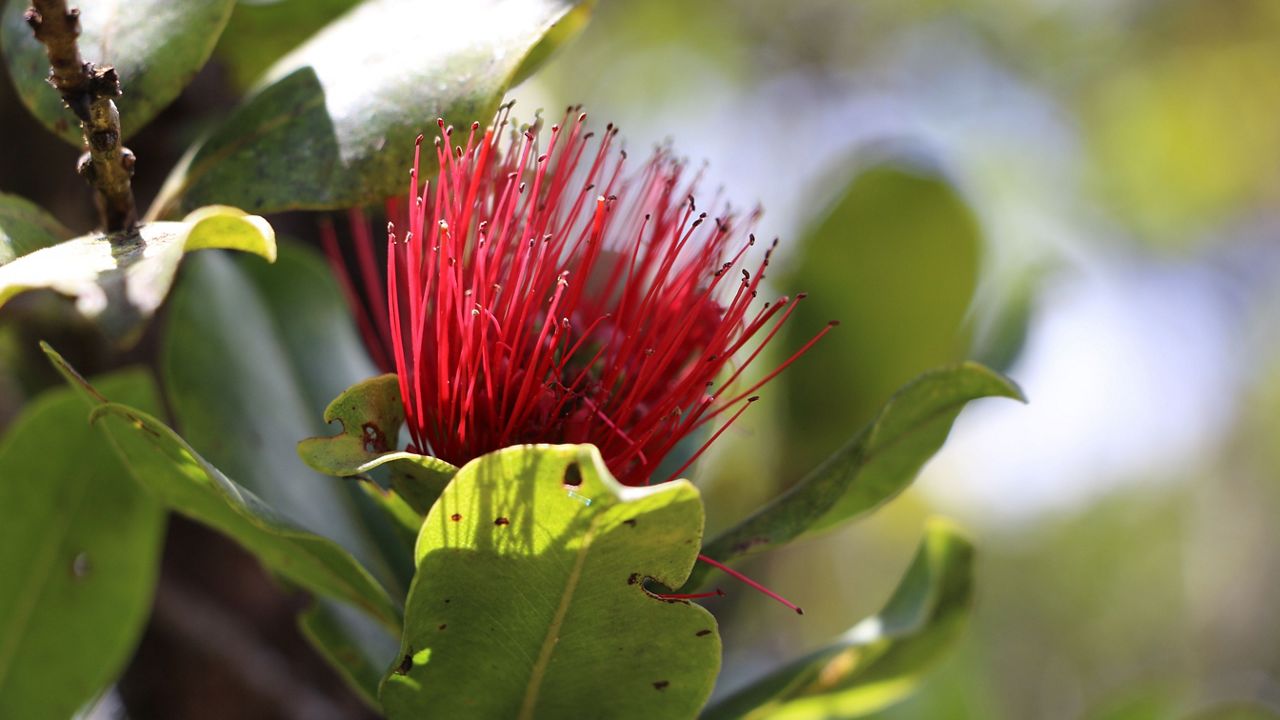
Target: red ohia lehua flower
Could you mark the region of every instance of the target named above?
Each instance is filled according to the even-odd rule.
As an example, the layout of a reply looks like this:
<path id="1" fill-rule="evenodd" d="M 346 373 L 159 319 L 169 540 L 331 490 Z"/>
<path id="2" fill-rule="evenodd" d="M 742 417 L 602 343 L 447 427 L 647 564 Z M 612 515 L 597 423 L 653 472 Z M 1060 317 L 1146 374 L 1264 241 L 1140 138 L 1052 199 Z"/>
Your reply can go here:
<path id="1" fill-rule="evenodd" d="M 836 323 L 831 323 L 760 380 L 747 384 L 738 381 L 794 311 L 802 296 L 755 302 L 773 247 L 750 270 L 744 266 L 756 238 L 749 231 L 759 211 L 741 221 L 727 206 L 717 218 L 698 211 L 694 196 L 698 182 L 668 150 L 659 148 L 637 172 L 628 172 L 626 151 L 615 149 L 617 130 L 611 124 L 595 142 L 577 108 L 570 108 L 563 125 L 553 125 L 543 152 L 537 126 L 508 134 L 507 107 L 490 128 L 472 125 L 463 146 L 441 120 L 435 148 L 440 171 L 434 184 L 419 179 L 420 136 L 410 183 L 406 224 L 389 224 L 385 300 L 381 295 L 368 226 L 357 211 L 352 222 L 367 298 L 360 303 L 350 281 L 340 272 L 375 361 L 398 374 L 412 450 L 460 465 L 490 451 L 522 443 L 593 443 L 622 484 L 643 485 L 680 476 L 756 399 L 755 392 L 804 353 Z M 707 438 L 675 471 L 655 477 L 660 464 L 682 440 L 700 432 Z M 332 227 L 323 232 L 332 260 L 342 266 Z M 406 215 L 392 200 L 389 217 Z"/>

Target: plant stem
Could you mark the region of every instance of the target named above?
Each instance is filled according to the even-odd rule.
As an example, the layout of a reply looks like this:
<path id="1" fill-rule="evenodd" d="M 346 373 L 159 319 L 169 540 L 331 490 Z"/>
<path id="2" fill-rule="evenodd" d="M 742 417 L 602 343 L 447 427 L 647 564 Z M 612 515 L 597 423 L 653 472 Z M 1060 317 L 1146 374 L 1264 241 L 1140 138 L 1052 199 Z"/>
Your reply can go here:
<path id="1" fill-rule="evenodd" d="M 33 0 L 24 17 L 37 40 L 45 46 L 51 65 L 49 83 L 59 91 L 66 105 L 79 119 L 87 151 L 78 161 L 77 170 L 93 186 L 102 224 L 108 233 L 133 229 L 138 221 L 131 184 L 135 161 L 134 154 L 122 145 L 119 114 L 113 99 L 121 94 L 120 80 L 112 66 L 98 67 L 82 59 L 77 42 L 80 29 L 78 8 L 67 9 L 65 0 Z"/>

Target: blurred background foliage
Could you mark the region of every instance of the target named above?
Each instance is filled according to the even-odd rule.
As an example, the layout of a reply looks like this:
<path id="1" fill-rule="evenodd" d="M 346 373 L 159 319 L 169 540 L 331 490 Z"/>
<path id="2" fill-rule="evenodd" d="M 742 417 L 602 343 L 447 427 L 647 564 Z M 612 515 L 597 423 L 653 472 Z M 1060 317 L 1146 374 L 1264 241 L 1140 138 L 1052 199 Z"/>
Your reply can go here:
<path id="1" fill-rule="evenodd" d="M 947 446 L 913 489 L 856 527 L 790 545 L 743 566 L 810 610 L 802 620 L 741 591 L 719 602 L 727 660 L 718 694 L 823 642 L 881 606 L 911 556 L 927 514 L 956 516 L 979 547 L 976 616 L 963 641 L 911 699 L 880 713 L 883 718 L 1090 718 L 1116 720 L 1193 716 L 1224 703 L 1251 702 L 1212 717 L 1257 717 L 1261 706 L 1280 707 L 1280 525 L 1280 444 L 1280 250 L 1274 239 L 1280 224 L 1280 5 L 1266 0 L 794 0 L 601 0 L 585 32 L 513 94 L 521 117 L 582 102 L 598 124 L 617 122 L 633 151 L 668 140 L 695 165 L 707 162 L 706 194 L 721 186 L 738 207 L 766 207 L 757 235 L 783 238 L 771 274 L 775 292 L 809 291 L 784 346 L 795 347 L 831 318 L 844 324 L 779 381 L 701 468 L 711 531 L 725 527 L 791 483 L 842 443 L 904 380 L 941 363 L 976 357 L 1019 380 L 1032 403 L 979 402 L 962 415 Z M 158 120 L 129 143 L 140 157 L 137 191 L 144 206 L 183 147 L 228 108 L 264 67 L 353 3 L 348 0 L 240 2 L 210 64 Z M 38 201 L 77 233 L 91 226 L 89 195 L 70 169 L 77 152 L 35 124 L 0 77 L 0 189 Z M 42 303 L 6 307 L 25 323 L 0 323 L 0 427 L 51 377 L 42 363 L 29 364 L 24 348 L 67 322 Z M 315 241 L 315 216 L 294 214 L 271 218 L 281 232 Z M 96 348 L 71 346 L 70 360 L 93 373 Z M 201 539 L 169 544 L 166 572 Z M 154 330 L 136 353 L 154 352 Z M 422 28 L 423 43 L 448 28 Z"/>
<path id="2" fill-rule="evenodd" d="M 1277 465 L 1280 267 L 1280 121 L 1280 5 L 1262 0 L 1063 2 L 1056 0 L 705 2 L 603 0 L 588 31 L 515 95 L 524 109 L 582 102 L 599 121 L 617 121 L 634 149 L 669 138 L 740 206 L 764 205 L 760 236 L 783 238 L 773 276 L 776 292 L 810 292 L 790 331 L 792 348 L 833 317 L 843 325 L 779 382 L 704 470 L 711 525 L 728 524 L 831 452 L 904 380 L 933 365 L 969 357 L 994 364 L 1023 384 L 1031 405 L 975 402 L 916 487 L 856 527 L 787 547 L 747 566 L 812 610 L 798 623 L 749 598 L 728 598 L 724 691 L 781 659 L 811 648 L 882 604 L 931 511 L 958 516 L 979 546 L 976 618 L 959 651 L 945 660 L 916 697 L 881 714 L 886 718 L 1182 718 L 1234 699 L 1280 704 L 1280 626 L 1273 608 L 1280 586 Z"/>

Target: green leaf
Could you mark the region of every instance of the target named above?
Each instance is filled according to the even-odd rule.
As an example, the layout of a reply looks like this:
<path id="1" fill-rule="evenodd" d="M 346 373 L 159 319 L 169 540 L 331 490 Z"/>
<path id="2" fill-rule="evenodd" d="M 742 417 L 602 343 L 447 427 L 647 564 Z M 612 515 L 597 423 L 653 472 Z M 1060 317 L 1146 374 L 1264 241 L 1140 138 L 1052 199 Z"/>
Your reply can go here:
<path id="1" fill-rule="evenodd" d="M 340 477 L 356 476 L 385 465 L 391 470 L 390 479 L 395 490 L 419 516 L 425 515 L 458 469 L 441 459 L 391 449 L 405 420 L 397 376 L 390 373 L 355 384 L 340 395 L 325 409 L 324 419 L 326 423 L 340 422 L 343 431 L 337 436 L 308 438 L 298 444 L 298 453 L 305 463 L 316 471 Z"/>
<path id="2" fill-rule="evenodd" d="M 1021 391 L 1010 380 L 978 364 L 967 363 L 926 372 L 893 395 L 872 422 L 839 451 L 784 494 L 709 543 L 702 552 L 722 562 L 789 542 L 804 533 L 824 529 L 863 515 L 897 495 L 910 484 L 926 461 L 942 446 L 957 415 L 970 400 L 986 397 L 1005 397 L 1022 400 Z M 708 571 L 699 566 L 690 582 L 699 583 Z"/>
<path id="3" fill-rule="evenodd" d="M 71 233 L 55 219 L 34 203 L 15 195 L 0 193 L 0 265 L 4 265 L 18 257 L 55 244 L 71 237 Z"/>
<path id="4" fill-rule="evenodd" d="M 135 478 L 170 508 L 219 531 L 236 541 L 276 573 L 319 595 L 340 599 L 359 607 L 393 632 L 399 632 L 401 612 L 382 586 L 345 550 L 331 540 L 311 532 L 274 510 L 251 492 L 227 478 L 168 427 L 145 412 L 113 402 L 86 382 L 51 348 L 43 344 L 44 351 L 68 382 L 95 403 L 93 419 L 104 427 L 119 455 Z"/>
<path id="5" fill-rule="evenodd" d="M 709 707 L 702 716 L 706 720 L 733 718 L 792 720 L 851 718 L 870 714 L 904 698 L 920 681 L 925 671 L 952 645 L 965 626 L 972 601 L 973 546 L 945 521 L 934 520 L 928 525 L 925 536 L 903 580 L 881 613 L 854 626 L 839 641 L 786 665 Z"/>
<path id="6" fill-rule="evenodd" d="M 283 513 L 339 543 L 399 598 L 407 591 L 412 572 L 412 544 L 405 544 L 402 530 L 387 521 L 382 510 L 351 481 L 340 481 L 311 472 L 293 450 L 300 439 L 324 431 L 321 415 L 328 400 L 356 380 L 375 372 L 360 343 L 342 294 L 323 259 L 296 244 L 281 243 L 278 261 L 272 265 L 208 253 L 192 260 L 175 290 L 162 342 L 161 365 L 163 382 L 183 436 L 213 463 Z M 344 646 L 363 647 L 386 645 L 393 654 L 395 641 L 377 628 L 349 623 L 341 613 L 331 623 L 349 627 Z M 371 661 L 380 669 L 392 656 L 388 654 Z M 329 639 L 332 631 L 312 639 Z M 364 637 L 371 631 L 382 637 Z"/>
<path id="7" fill-rule="evenodd" d="M 246 89 L 273 63 L 335 18 L 358 4 L 359 0 L 280 0 L 266 3 L 238 2 L 214 52 L 228 73 L 233 84 L 241 89 Z"/>
<path id="8" fill-rule="evenodd" d="M 134 649 L 149 614 L 161 550 L 165 517 L 163 508 L 130 478 L 104 437 L 88 423 L 89 408 L 72 390 L 65 388 L 45 393 L 23 410 L 0 445 L 0 605 L 0 718 L 66 718 L 98 694 L 121 670 Z M 151 410 L 159 405 L 153 381 L 144 371 L 132 370 L 99 379 L 102 389 Z"/>
<path id="9" fill-rule="evenodd" d="M 121 116 L 122 132 L 126 138 L 142 128 L 176 97 L 208 59 L 236 0 L 117 0 L 113 2 L 68 3 L 80 9 L 80 50 L 84 60 L 100 66 L 110 65 L 118 69 L 124 92 L 116 101 Z M 46 127 L 78 148 L 83 142 L 75 116 L 63 106 L 59 93 L 45 82 L 51 68 L 43 45 L 38 42 L 22 17 L 30 3 L 16 0 L 4 7 L 0 40 L 13 84 L 23 102 Z"/>
<path id="10" fill-rule="evenodd" d="M 561 718 L 595 714 L 615 718 L 676 718 L 693 716 L 709 695 L 719 665 L 720 645 L 714 617 L 689 601 L 659 599 L 645 590 L 646 581 L 679 586 L 695 562 L 704 518 L 697 490 L 685 480 L 637 489 L 622 487 L 609 474 L 594 446 L 513 446 L 465 464 L 427 516 L 417 543 L 418 570 L 407 603 L 400 661 L 383 682 L 381 698 L 389 718 L 452 717 Z"/>
<path id="11" fill-rule="evenodd" d="M 214 463 L 273 507 L 332 538 L 372 569 L 383 565 L 353 508 L 353 491 L 334 480 L 309 472 L 292 451 L 298 440 L 320 427 L 292 346 L 288 344 L 273 310 L 252 280 L 229 256 L 208 255 L 193 260 L 174 292 L 166 324 L 161 353 L 161 378 L 182 435 Z M 298 272 L 298 253 L 292 252 L 272 274 L 282 293 L 305 294 L 306 275 Z M 321 321 L 329 308 L 303 301 L 277 309 L 299 325 Z M 306 346 L 306 352 L 330 363 L 333 373 L 349 370 L 339 352 L 331 352 L 323 335 Z"/>
<path id="12" fill-rule="evenodd" d="M 443 117 L 462 128 L 473 121 L 488 122 L 513 79 L 531 69 L 524 62 L 531 53 L 542 58 L 571 32 L 553 31 L 559 23 L 581 27 L 591 4 L 564 0 L 475 0 L 465 3 L 436 0 L 369 0 L 334 22 L 276 64 L 245 103 L 193 150 L 166 183 L 151 213 L 158 218 L 206 203 L 212 198 L 259 212 L 341 208 L 381 201 L 404 190 L 416 138 L 434 118 Z M 434 151 L 424 152 L 424 175 L 434 171 Z"/>
<path id="13" fill-rule="evenodd" d="M 786 456 L 783 463 L 806 468 L 816 464 L 848 438 L 849 429 L 864 426 L 893 392 L 923 371 L 969 359 L 973 300 L 983 248 L 983 229 L 961 190 L 942 172 L 924 167 L 918 159 L 893 159 L 859 170 L 819 220 L 806 229 L 800 245 L 804 250 L 787 272 L 782 286 L 803 289 L 808 296 L 782 330 L 782 347 L 798 347 L 834 319 L 841 321 L 838 331 L 828 334 L 814 351 L 805 355 L 802 372 L 785 372 L 777 378 L 788 413 L 779 429 Z"/>
<path id="14" fill-rule="evenodd" d="M 299 616 L 299 626 L 304 635 L 331 665 L 349 684 L 372 710 L 380 710 L 377 698 L 378 687 L 386 661 L 396 652 L 396 640 L 378 627 L 370 626 L 373 621 L 350 606 L 317 597 L 315 604 Z"/>
<path id="15" fill-rule="evenodd" d="M 0 306 L 20 292 L 48 288 L 75 298 L 78 311 L 95 321 L 108 336 L 129 343 L 141 330 L 144 323 L 164 301 L 184 252 L 209 248 L 234 249 L 256 254 L 271 262 L 277 257 L 274 233 L 265 220 L 230 207 L 210 206 L 190 213 L 183 221 L 146 223 L 135 230 L 111 235 L 94 234 L 83 236 L 32 252 L 0 267 Z"/>

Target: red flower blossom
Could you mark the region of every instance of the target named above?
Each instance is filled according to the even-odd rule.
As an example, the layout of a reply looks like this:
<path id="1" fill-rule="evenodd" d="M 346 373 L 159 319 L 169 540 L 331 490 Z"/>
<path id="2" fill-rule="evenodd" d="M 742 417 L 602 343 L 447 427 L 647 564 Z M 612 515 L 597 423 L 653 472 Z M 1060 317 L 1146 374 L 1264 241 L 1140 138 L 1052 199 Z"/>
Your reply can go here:
<path id="1" fill-rule="evenodd" d="M 375 360 L 398 374 L 412 450 L 459 464 L 501 447 L 534 442 L 595 444 L 621 483 L 642 485 L 679 476 L 747 409 L 759 389 L 811 347 L 833 322 L 770 372 L 748 385 L 739 382 L 804 296 L 756 302 L 772 247 L 748 270 L 755 212 L 742 221 L 725 206 L 716 218 L 697 210 L 694 194 L 700 178 L 662 148 L 634 173 L 629 171 L 626 151 L 615 149 L 617 130 L 611 124 L 596 141 L 572 107 L 564 125 L 552 125 L 544 152 L 536 128 L 507 133 L 506 109 L 488 130 L 473 123 L 463 146 L 441 120 L 435 148 L 440 171 L 434 184 L 419 180 L 420 136 L 410 183 L 407 218 L 402 234 L 389 222 L 385 300 L 364 220 L 353 214 L 358 258 L 368 296 L 362 304 L 341 272 Z M 708 436 L 677 470 L 655 478 L 659 465 L 682 440 L 700 432 Z M 341 265 L 332 227 L 324 232 L 331 258 Z M 405 216 L 393 200 L 388 215 Z"/>
<path id="2" fill-rule="evenodd" d="M 417 151 L 410 183 L 407 229 L 400 236 L 389 223 L 385 302 L 381 296 L 371 243 L 360 215 L 353 216 L 367 305 L 357 311 L 365 338 L 377 363 L 398 373 L 413 450 L 459 464 L 499 448 L 529 442 L 594 443 L 619 481 L 635 486 L 678 477 L 756 398 L 754 393 L 812 346 L 834 322 L 761 379 L 743 388 L 737 381 L 792 314 L 803 295 L 760 304 L 754 302 L 773 248 L 750 271 L 743 266 L 756 237 L 747 231 L 759 212 L 742 222 L 727 208 L 716 218 L 697 211 L 694 196 L 699 177 L 686 178 L 685 165 L 660 148 L 637 173 L 626 172 L 627 152 L 614 149 L 617 131 L 611 124 L 594 145 L 583 114 L 553 127 L 544 153 L 535 127 L 513 134 L 504 151 L 502 140 L 507 123 L 505 110 L 492 128 L 472 124 L 465 145 L 455 145 L 442 119 L 435 152 L 441 169 L 435 184 L 419 182 Z M 702 429 L 711 434 L 677 470 L 657 479 L 657 467 L 680 441 Z M 331 257 L 338 259 L 332 229 L 325 231 Z M 393 200 L 388 213 L 404 216 Z"/>

